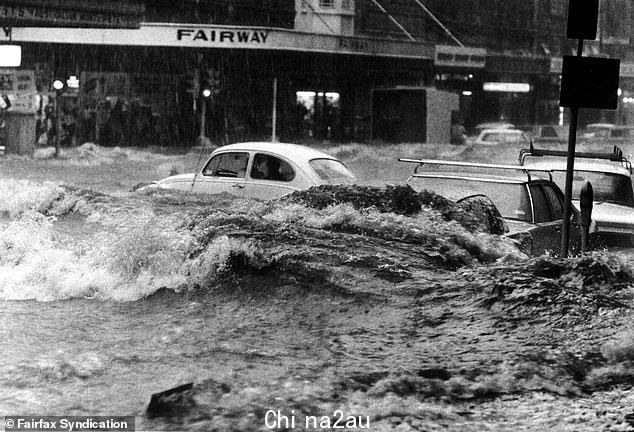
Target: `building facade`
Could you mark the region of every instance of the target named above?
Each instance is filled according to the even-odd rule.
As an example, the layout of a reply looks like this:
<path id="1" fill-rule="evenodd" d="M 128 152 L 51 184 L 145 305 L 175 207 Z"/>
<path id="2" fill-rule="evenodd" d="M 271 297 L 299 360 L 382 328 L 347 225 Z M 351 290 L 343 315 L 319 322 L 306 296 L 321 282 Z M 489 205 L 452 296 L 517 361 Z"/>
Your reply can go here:
<path id="1" fill-rule="evenodd" d="M 0 41 L 12 40 L 23 45 L 22 69 L 32 71 L 38 97 L 32 105 L 18 103 L 19 95 L 13 95 L 18 107 L 40 120 L 38 137 L 46 126 L 47 101 L 56 98 L 61 102 L 66 134 L 75 142 L 93 141 L 106 145 L 190 145 L 202 134 L 218 142 L 269 138 L 274 130 L 281 140 L 327 139 L 340 141 L 370 139 L 373 110 L 372 90 L 385 88 L 430 87 L 459 94 L 458 117 L 469 127 L 484 121 L 505 120 L 520 124 L 560 122 L 562 111 L 558 105 L 561 56 L 573 53 L 577 42 L 565 39 L 566 0 L 147 0 L 140 28 L 5 27 L 0 34 Z M 634 52 L 631 45 L 632 4 L 630 0 L 602 0 L 597 40 L 586 42 L 586 55 L 620 57 L 623 100 L 634 100 Z M 624 101 L 615 113 L 582 112 L 582 120 L 634 121 Z M 68 83 L 60 93 L 51 88 L 55 79 Z M 201 95 L 204 89 L 210 90 L 208 98 Z"/>

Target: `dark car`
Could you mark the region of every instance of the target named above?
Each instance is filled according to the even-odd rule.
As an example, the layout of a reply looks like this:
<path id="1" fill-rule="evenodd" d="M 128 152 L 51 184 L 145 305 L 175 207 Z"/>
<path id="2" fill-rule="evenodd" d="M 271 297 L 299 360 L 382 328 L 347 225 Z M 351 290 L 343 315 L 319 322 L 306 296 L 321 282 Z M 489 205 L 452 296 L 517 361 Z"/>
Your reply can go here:
<path id="1" fill-rule="evenodd" d="M 588 181 L 592 184 L 594 201 L 592 213 L 592 217 L 594 224 L 590 233 L 597 244 L 608 247 L 623 245 L 629 246 L 634 245 L 634 189 L 632 183 L 632 165 L 617 146 L 611 153 L 607 152 L 599 153 L 577 152 L 572 185 L 572 204 L 580 209 L 580 192 L 583 185 Z M 538 149 L 531 147 L 520 152 L 519 163 L 528 169 L 545 170 L 551 173 L 554 181 L 564 188 L 567 168 L 567 152 L 547 149 Z"/>
<path id="2" fill-rule="evenodd" d="M 509 227 L 508 237 L 515 239 L 523 252 L 533 255 L 539 255 L 545 253 L 557 253 L 561 245 L 561 228 L 563 220 L 564 194 L 556 184 L 545 174 L 545 178 L 526 171 L 526 167 L 505 165 L 481 164 L 462 162 L 431 160 L 419 160 L 401 159 L 401 161 L 419 163 L 418 167 L 407 182 L 416 190 L 430 190 L 456 201 L 477 195 L 486 195 L 495 205 Z M 570 238 L 573 251 L 579 251 L 581 244 L 580 212 L 573 208 Z M 480 172 L 483 168 L 490 169 L 513 170 L 513 175 L 498 176 Z M 422 171 L 420 167 L 437 166 L 450 167 L 453 171 L 435 170 Z"/>

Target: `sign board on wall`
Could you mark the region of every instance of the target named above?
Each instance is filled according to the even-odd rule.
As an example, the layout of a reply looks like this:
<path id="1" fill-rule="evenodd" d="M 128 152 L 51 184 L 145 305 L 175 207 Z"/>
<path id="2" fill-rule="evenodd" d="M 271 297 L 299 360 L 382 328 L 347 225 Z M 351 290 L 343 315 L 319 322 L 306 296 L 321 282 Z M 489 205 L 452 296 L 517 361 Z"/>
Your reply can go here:
<path id="1" fill-rule="evenodd" d="M 32 70 L 6 70 L 0 70 L 0 94 L 6 95 L 11 103 L 11 107 L 7 111 L 19 113 L 34 113 L 36 109 L 35 105 L 37 92 L 35 81 L 35 72 Z"/>
<path id="2" fill-rule="evenodd" d="M 23 42 L 126 46 L 150 46 L 204 48 L 216 49 L 221 48 L 234 49 L 277 50 L 339 54 L 369 55 L 379 57 L 387 57 L 421 59 L 430 59 L 434 56 L 433 47 L 425 43 L 403 40 L 305 33 L 287 29 L 241 26 L 192 25 L 153 23 L 143 23 L 139 29 L 53 28 L 27 27 L 13 29 L 12 38 L 15 43 Z M 0 40 L 9 41 L 9 35 L 5 32 L 0 32 Z"/>
<path id="3" fill-rule="evenodd" d="M 486 57 L 487 53 L 486 49 L 480 48 L 473 48 L 454 46 L 440 45 L 436 45 L 434 61 L 435 66 L 455 67 L 466 68 L 474 68 L 481 69 L 486 66 Z"/>
<path id="4" fill-rule="evenodd" d="M 99 0 L 0 0 L 0 26 L 7 26 L 71 27 L 122 28 L 138 28 L 145 12 L 144 4 L 137 0 L 111 0 L 107 1 Z"/>

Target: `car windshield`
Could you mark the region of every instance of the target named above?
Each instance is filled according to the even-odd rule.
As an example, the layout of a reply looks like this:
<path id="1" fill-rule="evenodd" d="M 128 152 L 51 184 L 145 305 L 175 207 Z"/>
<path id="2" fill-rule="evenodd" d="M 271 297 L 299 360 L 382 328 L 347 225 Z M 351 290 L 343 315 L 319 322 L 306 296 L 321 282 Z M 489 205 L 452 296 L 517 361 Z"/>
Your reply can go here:
<path id="1" fill-rule="evenodd" d="M 609 202 L 634 207 L 634 194 L 630 177 L 626 175 L 601 172 L 583 171 L 579 171 L 575 170 L 573 178 L 573 199 L 579 199 L 581 189 L 586 182 L 591 182 L 593 189 L 593 199 L 597 202 Z M 553 180 L 562 188 L 564 187 L 566 173 L 562 171 L 553 172 Z"/>
<path id="2" fill-rule="evenodd" d="M 313 159 L 308 162 L 310 166 L 321 179 L 326 180 L 354 179 L 355 177 L 347 168 L 344 164 L 336 160 L 330 159 Z"/>
<path id="3" fill-rule="evenodd" d="M 506 218 L 532 222 L 532 213 L 526 187 L 521 183 L 504 183 L 481 181 L 470 179 L 438 178 L 427 178 L 415 177 L 411 182 L 412 186 L 418 190 L 424 189 L 435 192 L 452 200 L 456 201 L 469 196 L 478 195 L 486 195 L 491 199 L 498 209 L 501 215 Z"/>

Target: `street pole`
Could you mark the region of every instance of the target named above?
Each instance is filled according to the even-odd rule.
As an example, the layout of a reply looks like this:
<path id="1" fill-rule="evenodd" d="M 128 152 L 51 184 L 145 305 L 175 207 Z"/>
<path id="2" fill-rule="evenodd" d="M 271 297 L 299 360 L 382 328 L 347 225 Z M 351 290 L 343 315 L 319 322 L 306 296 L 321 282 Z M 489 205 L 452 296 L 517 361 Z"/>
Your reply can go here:
<path id="1" fill-rule="evenodd" d="M 273 88 L 272 123 L 272 128 L 271 141 L 276 143 L 277 139 L 276 131 L 277 115 L 277 78 L 273 78 Z"/>
<path id="2" fill-rule="evenodd" d="M 206 100 L 207 98 L 203 95 L 201 95 L 199 99 L 201 101 L 200 118 L 200 131 L 199 136 L 202 142 L 206 135 L 206 107 L 207 105 Z"/>
<path id="3" fill-rule="evenodd" d="M 576 136 L 579 108 L 577 103 L 570 107 L 571 112 L 570 119 L 567 159 L 567 166 L 565 182 L 563 223 L 561 237 L 561 249 L 560 254 L 561 258 L 567 258 L 569 249 L 570 227 L 570 221 L 572 213 L 572 192 L 574 169 L 574 161 L 576 149 Z M 577 56 L 581 58 L 583 49 L 583 39 L 579 39 L 577 51 Z"/>
<path id="4" fill-rule="evenodd" d="M 60 113 L 60 91 L 56 91 L 55 106 L 55 114 L 56 118 L 55 129 L 56 127 L 55 134 L 55 152 L 54 157 L 58 157 L 59 153 L 60 141 L 61 126 Z"/>

